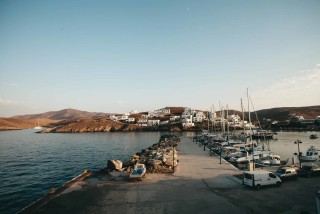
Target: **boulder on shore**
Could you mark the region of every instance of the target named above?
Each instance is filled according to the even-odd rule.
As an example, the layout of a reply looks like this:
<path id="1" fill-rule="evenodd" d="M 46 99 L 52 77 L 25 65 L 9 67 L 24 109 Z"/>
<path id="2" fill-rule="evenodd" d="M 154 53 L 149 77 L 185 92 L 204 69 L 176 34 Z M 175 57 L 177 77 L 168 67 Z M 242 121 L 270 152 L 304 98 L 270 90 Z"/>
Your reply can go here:
<path id="1" fill-rule="evenodd" d="M 114 170 L 118 171 L 122 171 L 122 167 L 123 165 L 122 161 L 118 160 L 108 160 L 107 166 L 107 170 L 110 171 L 114 171 Z"/>

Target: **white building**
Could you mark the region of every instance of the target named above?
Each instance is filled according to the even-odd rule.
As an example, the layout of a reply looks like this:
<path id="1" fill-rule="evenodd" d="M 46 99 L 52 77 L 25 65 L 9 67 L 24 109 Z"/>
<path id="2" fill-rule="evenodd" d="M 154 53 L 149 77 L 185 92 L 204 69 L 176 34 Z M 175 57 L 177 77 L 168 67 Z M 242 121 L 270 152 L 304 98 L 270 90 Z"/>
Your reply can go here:
<path id="1" fill-rule="evenodd" d="M 135 122 L 135 118 L 130 118 L 130 116 L 127 120 L 126 118 L 126 122 L 130 123 L 134 123 Z"/>
<path id="2" fill-rule="evenodd" d="M 180 116 L 170 116 L 170 121 L 172 122 L 180 120 Z"/>
<path id="3" fill-rule="evenodd" d="M 138 121 L 138 125 L 145 126 L 149 125 L 148 124 L 148 120 L 146 119 L 139 119 Z"/>
<path id="4" fill-rule="evenodd" d="M 156 113 L 163 114 L 170 114 L 170 109 L 168 108 L 163 108 L 161 109 L 153 111 Z"/>
<path id="5" fill-rule="evenodd" d="M 186 117 L 182 119 L 182 126 L 185 127 L 193 127 L 194 125 L 193 121 L 192 117 L 193 119 L 192 115 L 188 115 L 190 116 L 186 116 Z"/>
<path id="6" fill-rule="evenodd" d="M 206 117 L 204 113 L 205 112 L 197 111 L 199 112 L 195 112 L 193 115 L 193 122 L 201 122 L 206 119 Z"/>
<path id="7" fill-rule="evenodd" d="M 155 126 L 160 124 L 160 120 L 156 119 L 154 120 L 148 120 L 147 122 L 148 126 Z"/>
<path id="8" fill-rule="evenodd" d="M 232 123 L 233 124 L 238 124 L 241 120 L 240 116 L 235 114 L 231 114 L 233 115 L 228 115 L 227 117 L 227 121 Z"/>

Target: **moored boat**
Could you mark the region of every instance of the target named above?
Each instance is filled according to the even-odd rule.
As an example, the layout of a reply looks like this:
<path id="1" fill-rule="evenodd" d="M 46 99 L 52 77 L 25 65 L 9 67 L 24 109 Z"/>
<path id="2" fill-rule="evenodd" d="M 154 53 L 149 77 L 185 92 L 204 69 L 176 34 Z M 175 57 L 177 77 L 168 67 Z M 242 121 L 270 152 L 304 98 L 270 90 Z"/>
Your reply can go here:
<path id="1" fill-rule="evenodd" d="M 135 163 L 134 169 L 131 173 L 130 175 L 130 179 L 136 179 L 134 178 L 143 179 L 141 178 L 145 175 L 146 171 L 146 168 L 144 164 L 141 164 L 137 163 L 136 165 Z"/>
<path id="2" fill-rule="evenodd" d="M 318 151 L 314 146 L 312 146 L 306 151 L 306 155 L 302 155 L 300 158 L 300 161 L 303 162 L 311 162 L 319 160 L 319 156 Z"/>
<path id="3" fill-rule="evenodd" d="M 312 134 L 308 137 L 311 139 L 317 139 L 318 138 L 317 134 Z"/>

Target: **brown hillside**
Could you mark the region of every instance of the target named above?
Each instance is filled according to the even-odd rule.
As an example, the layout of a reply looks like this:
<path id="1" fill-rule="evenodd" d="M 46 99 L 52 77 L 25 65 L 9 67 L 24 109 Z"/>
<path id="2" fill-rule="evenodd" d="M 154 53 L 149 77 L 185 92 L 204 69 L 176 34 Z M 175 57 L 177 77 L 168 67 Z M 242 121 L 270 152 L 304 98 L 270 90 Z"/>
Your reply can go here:
<path id="1" fill-rule="evenodd" d="M 19 119 L 36 119 L 43 118 L 55 120 L 63 120 L 79 118 L 88 118 L 105 117 L 109 115 L 110 114 L 93 112 L 82 111 L 74 109 L 62 109 L 64 110 L 56 111 L 52 111 L 44 113 L 39 114 L 19 115 L 10 118 Z"/>
<path id="2" fill-rule="evenodd" d="M 73 123 L 68 124 L 64 126 L 57 128 L 51 131 L 51 132 L 68 133 L 90 132 L 101 132 L 118 131 L 122 129 L 123 128 L 123 124 L 119 122 L 115 122 L 110 120 L 102 121 L 98 121 L 90 119 L 86 119 Z"/>
<path id="3" fill-rule="evenodd" d="M 49 126 L 50 124 L 58 122 L 57 120 L 43 119 L 24 120 L 19 119 L 5 118 L 0 118 L 0 130 L 16 130 L 33 128 L 39 123 L 40 126 Z"/>
<path id="4" fill-rule="evenodd" d="M 306 107 L 286 107 L 267 109 L 257 111 L 258 116 L 259 120 L 260 120 L 264 118 L 282 121 L 288 119 L 288 115 L 291 114 L 295 114 L 301 116 L 302 116 L 306 119 L 313 119 L 317 116 L 320 116 L 320 106 L 310 106 Z"/>

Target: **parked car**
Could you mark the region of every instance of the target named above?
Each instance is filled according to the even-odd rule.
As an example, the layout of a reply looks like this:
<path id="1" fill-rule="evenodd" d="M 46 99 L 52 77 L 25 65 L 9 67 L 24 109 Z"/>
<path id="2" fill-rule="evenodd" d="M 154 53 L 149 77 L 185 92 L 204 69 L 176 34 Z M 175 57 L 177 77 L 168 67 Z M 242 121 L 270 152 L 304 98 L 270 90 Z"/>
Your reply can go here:
<path id="1" fill-rule="evenodd" d="M 303 165 L 297 172 L 298 176 L 308 177 L 309 178 L 313 176 L 319 176 L 320 174 L 320 165 L 312 164 L 310 165 Z"/>
<path id="2" fill-rule="evenodd" d="M 278 169 L 275 173 L 275 175 L 276 175 L 281 178 L 282 181 L 287 180 L 297 180 L 298 177 L 296 169 L 292 167 L 282 167 Z"/>
<path id="3" fill-rule="evenodd" d="M 271 185 L 280 186 L 282 182 L 280 178 L 273 173 L 268 171 L 262 170 L 258 170 L 256 171 L 244 171 L 244 173 L 243 184 L 248 186 L 256 188 L 258 190 L 260 190 L 263 186 L 267 186 Z"/>

